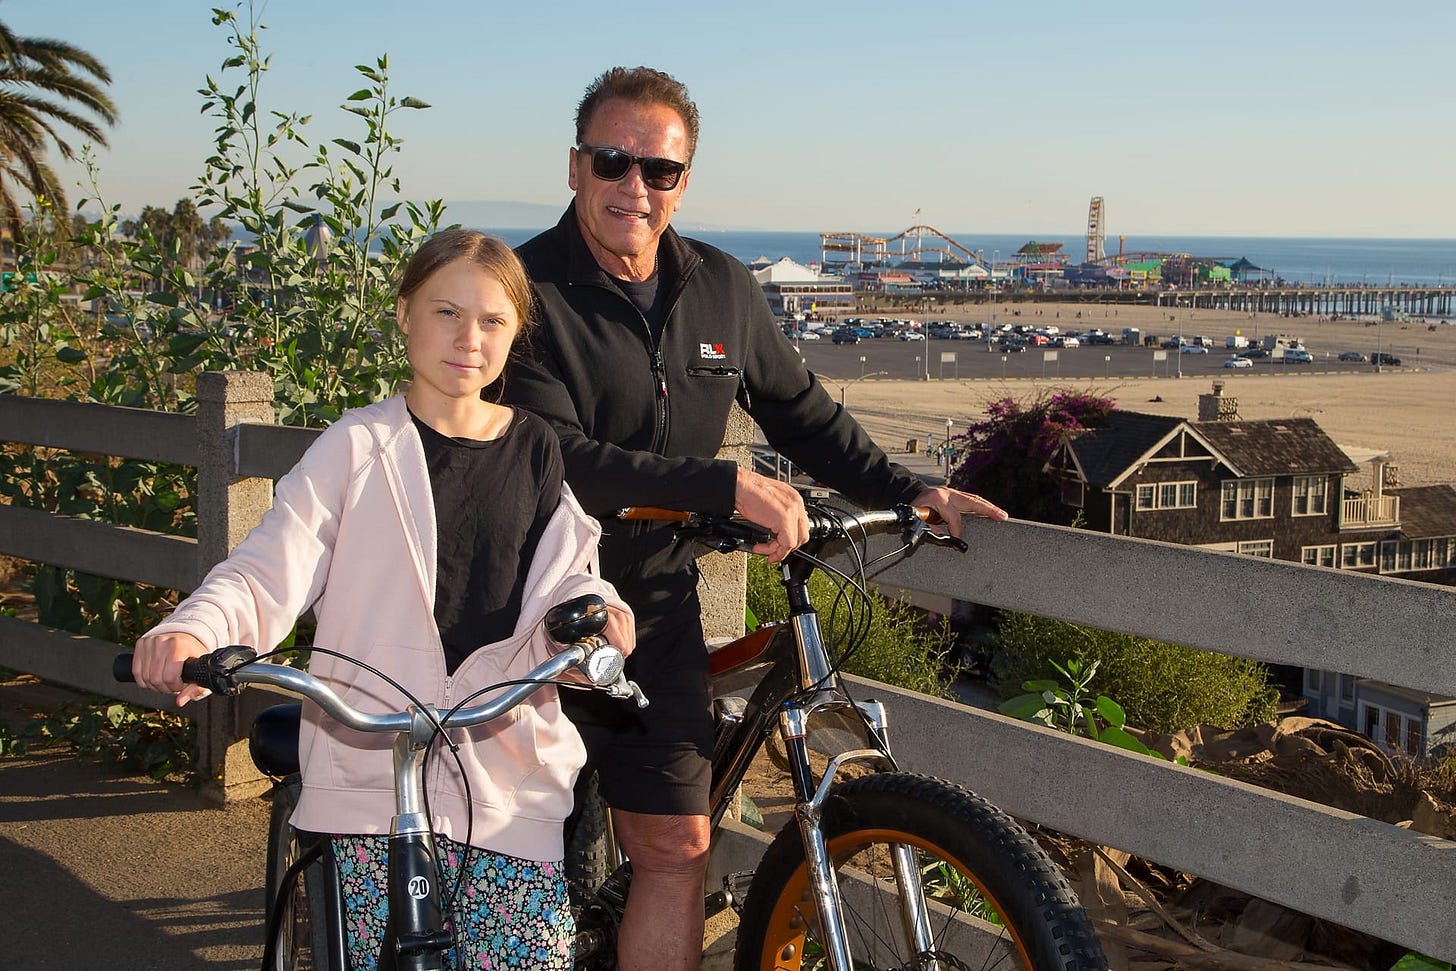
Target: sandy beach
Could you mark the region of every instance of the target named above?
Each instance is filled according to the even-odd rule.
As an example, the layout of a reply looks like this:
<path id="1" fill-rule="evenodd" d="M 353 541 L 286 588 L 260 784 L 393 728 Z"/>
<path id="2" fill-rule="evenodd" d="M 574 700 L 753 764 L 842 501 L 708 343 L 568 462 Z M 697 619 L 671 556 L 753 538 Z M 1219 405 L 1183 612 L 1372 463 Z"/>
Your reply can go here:
<path id="1" fill-rule="evenodd" d="M 1399 354 L 1408 366 L 1353 374 L 1256 374 L 1231 370 L 1219 376 L 1226 396 L 1235 397 L 1241 419 L 1312 417 L 1340 445 L 1387 451 L 1399 467 L 1403 486 L 1456 481 L 1456 323 L 1421 322 L 1372 324 L 1360 321 L 1322 321 L 1307 317 L 1295 319 L 1204 311 L 1177 313 L 1193 319 L 1168 321 L 1168 308 L 1122 307 L 1102 322 L 1115 308 L 1027 303 L 1016 321 L 1058 322 L 1064 331 L 1096 326 L 1112 332 L 1131 325 L 1159 335 L 1206 334 L 1220 341 L 1238 329 L 1252 338 L 1256 324 L 1260 333 L 1296 334 L 1316 348 L 1369 353 L 1377 348 Z M 1141 378 L 1124 380 L 1113 379 L 866 381 L 855 384 L 846 403 L 879 444 L 892 452 L 903 452 L 908 438 L 943 437 L 947 417 L 960 427 L 983 416 L 986 403 L 1006 397 L 1027 399 L 1055 387 L 1090 390 L 1113 398 L 1121 409 L 1196 419 L 1198 396 L 1212 390 L 1209 378 Z M 987 307 L 976 305 L 912 317 L 935 319 L 949 316 L 965 321 L 987 320 Z M 998 303 L 996 320 L 1009 319 Z"/>

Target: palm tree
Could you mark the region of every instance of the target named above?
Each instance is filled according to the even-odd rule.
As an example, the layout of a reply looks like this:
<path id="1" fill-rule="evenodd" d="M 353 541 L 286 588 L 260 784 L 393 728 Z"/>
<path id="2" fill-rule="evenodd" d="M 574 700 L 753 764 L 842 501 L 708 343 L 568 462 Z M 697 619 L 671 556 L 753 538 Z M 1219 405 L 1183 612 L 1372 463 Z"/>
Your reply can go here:
<path id="1" fill-rule="evenodd" d="M 46 150 L 52 143 L 65 159 L 75 158 L 75 152 L 57 128 L 62 125 L 103 146 L 107 144 L 101 124 L 114 125 L 117 110 L 103 89 L 111 80 L 109 72 L 94 56 L 70 44 L 53 39 L 20 37 L 0 22 L 0 220 L 18 226 L 21 209 L 16 191 L 17 186 L 33 197 L 46 196 L 62 212 L 66 211 L 66 194 L 54 172 L 45 161 Z"/>

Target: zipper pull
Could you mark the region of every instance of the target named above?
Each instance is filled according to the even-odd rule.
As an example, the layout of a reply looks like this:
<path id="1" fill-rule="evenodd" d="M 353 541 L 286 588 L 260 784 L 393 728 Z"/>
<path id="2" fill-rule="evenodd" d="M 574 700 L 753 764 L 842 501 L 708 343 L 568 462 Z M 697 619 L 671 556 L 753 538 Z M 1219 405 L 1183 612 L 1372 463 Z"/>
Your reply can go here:
<path id="1" fill-rule="evenodd" d="M 665 398 L 668 396 L 668 390 L 666 378 L 666 370 L 664 361 L 659 350 L 654 350 L 652 360 L 652 368 L 658 382 L 658 391 L 660 397 Z"/>

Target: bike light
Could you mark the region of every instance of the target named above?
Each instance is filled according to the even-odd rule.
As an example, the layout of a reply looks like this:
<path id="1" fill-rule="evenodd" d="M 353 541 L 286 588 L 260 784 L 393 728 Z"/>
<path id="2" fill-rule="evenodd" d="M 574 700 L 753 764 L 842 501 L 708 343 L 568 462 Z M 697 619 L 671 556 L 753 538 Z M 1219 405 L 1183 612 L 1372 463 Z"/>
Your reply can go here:
<path id="1" fill-rule="evenodd" d="M 583 661 L 583 671 L 594 685 L 605 686 L 615 683 L 622 675 L 625 667 L 625 658 L 615 646 L 605 645 L 595 649 Z"/>

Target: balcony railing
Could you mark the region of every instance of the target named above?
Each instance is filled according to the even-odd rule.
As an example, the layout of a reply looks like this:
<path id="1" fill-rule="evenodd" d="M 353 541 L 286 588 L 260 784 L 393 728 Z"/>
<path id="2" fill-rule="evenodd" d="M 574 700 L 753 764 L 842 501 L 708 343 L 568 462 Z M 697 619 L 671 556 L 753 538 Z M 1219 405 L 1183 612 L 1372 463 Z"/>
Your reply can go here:
<path id="1" fill-rule="evenodd" d="M 1394 525 L 1399 524 L 1399 496 L 1387 495 L 1383 496 L 1364 496 L 1342 499 L 1341 529 Z"/>

